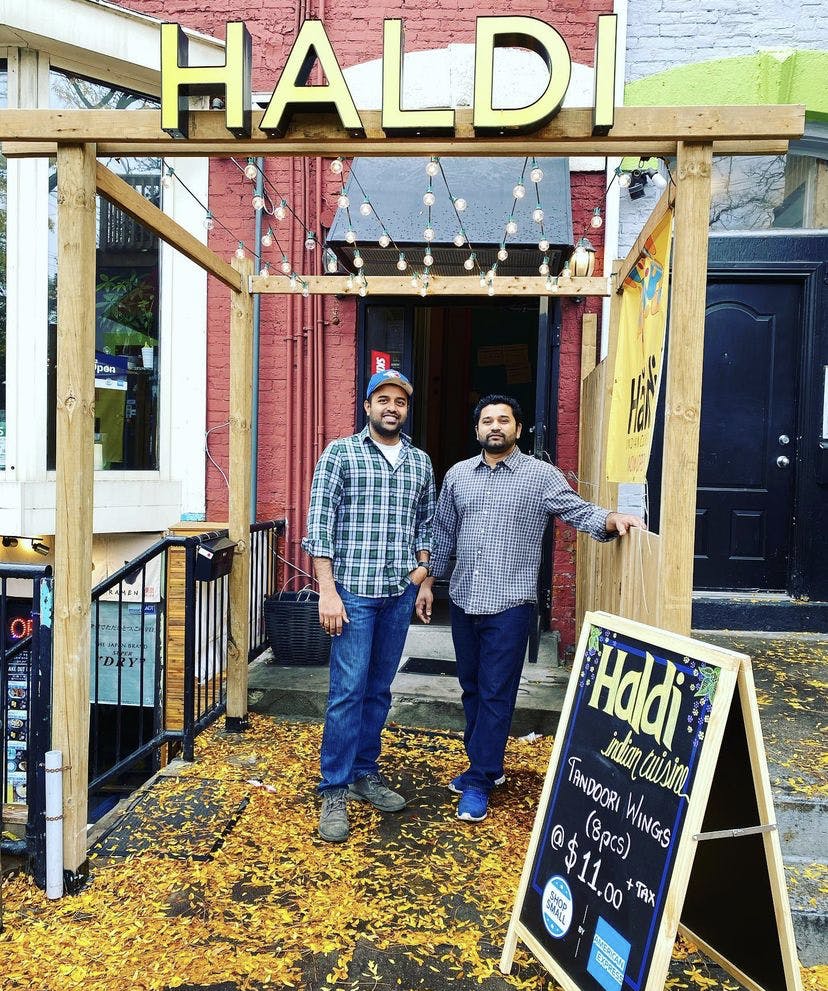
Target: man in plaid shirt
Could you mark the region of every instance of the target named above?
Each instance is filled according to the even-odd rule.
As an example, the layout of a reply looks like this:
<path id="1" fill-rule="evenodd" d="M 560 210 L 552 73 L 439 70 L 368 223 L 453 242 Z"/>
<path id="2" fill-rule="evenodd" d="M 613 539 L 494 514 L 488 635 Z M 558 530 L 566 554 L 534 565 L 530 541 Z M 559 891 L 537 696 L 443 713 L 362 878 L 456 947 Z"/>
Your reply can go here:
<path id="1" fill-rule="evenodd" d="M 413 389 L 408 379 L 395 370 L 377 372 L 369 381 L 364 406 L 369 422 L 360 433 L 334 441 L 324 451 L 313 474 L 305 549 L 312 557 L 320 592 L 319 623 L 333 638 L 330 660 L 330 687 L 321 749 L 322 807 L 318 834 L 329 842 L 342 842 L 348 837 L 347 796 L 368 802 L 384 812 L 400 811 L 406 804 L 404 797 L 390 789 L 379 771 L 380 737 L 391 702 L 390 686 L 399 664 L 419 584 L 430 574 L 431 530 L 436 494 L 431 460 L 402 433 Z"/>
<path id="2" fill-rule="evenodd" d="M 434 520 L 433 575 L 440 577 L 447 572 L 450 556 L 457 555 L 450 583 L 452 634 L 466 720 L 464 740 L 470 767 L 447 786 L 461 795 L 457 815 L 463 820 L 476 822 L 486 818 L 489 794 L 494 786 L 504 783 L 503 760 L 531 625 L 535 612 L 543 533 L 550 516 L 557 516 L 602 542 L 624 535 L 630 527 L 645 527 L 638 517 L 608 511 L 579 498 L 555 466 L 521 453 L 516 444 L 522 429 L 522 413 L 517 400 L 500 394 L 483 397 L 474 410 L 473 421 L 482 454 L 454 465 L 445 476 Z M 416 602 L 417 615 L 427 624 L 431 619 L 433 577 L 422 583 Z"/>

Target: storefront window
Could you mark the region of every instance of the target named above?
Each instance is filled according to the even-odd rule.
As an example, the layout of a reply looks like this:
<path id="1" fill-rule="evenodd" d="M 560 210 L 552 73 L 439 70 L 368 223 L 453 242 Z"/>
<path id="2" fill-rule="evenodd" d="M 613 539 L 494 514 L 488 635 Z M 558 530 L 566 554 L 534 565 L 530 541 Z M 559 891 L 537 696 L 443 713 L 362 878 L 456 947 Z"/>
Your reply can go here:
<path id="1" fill-rule="evenodd" d="M 6 459 L 6 347 L 7 303 L 6 254 L 7 234 L 7 166 L 5 157 L 0 154 L 0 469 L 5 469 Z M 0 60 L 0 108 L 7 107 L 8 85 L 7 60 Z"/>
<path id="2" fill-rule="evenodd" d="M 739 231 L 781 229 L 828 229 L 828 161 L 806 155 L 789 154 L 776 156 L 714 157 L 712 177 L 711 231 Z"/>
<path id="3" fill-rule="evenodd" d="M 158 468 L 159 247 L 156 237 L 105 199 L 97 198 L 95 437 L 95 470 L 153 470 Z M 51 108 L 110 109 L 139 109 L 159 107 L 154 99 L 54 69 L 50 74 L 50 104 Z M 53 470 L 55 462 L 56 338 L 57 304 L 57 220 L 56 165 L 53 159 L 50 164 L 48 315 L 48 415 L 47 464 Z M 120 158 L 101 161 L 155 205 L 160 205 L 161 160 L 156 158 Z"/>

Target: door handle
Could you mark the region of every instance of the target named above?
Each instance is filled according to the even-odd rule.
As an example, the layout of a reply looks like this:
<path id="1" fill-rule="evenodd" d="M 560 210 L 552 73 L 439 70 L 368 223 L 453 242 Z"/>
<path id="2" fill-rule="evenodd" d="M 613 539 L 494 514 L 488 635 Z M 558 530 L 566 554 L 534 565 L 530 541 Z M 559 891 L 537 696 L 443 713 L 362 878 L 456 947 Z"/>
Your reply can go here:
<path id="1" fill-rule="evenodd" d="M 776 464 L 778 468 L 784 468 L 788 467 L 790 463 L 789 458 L 783 455 L 779 455 L 776 460 Z"/>

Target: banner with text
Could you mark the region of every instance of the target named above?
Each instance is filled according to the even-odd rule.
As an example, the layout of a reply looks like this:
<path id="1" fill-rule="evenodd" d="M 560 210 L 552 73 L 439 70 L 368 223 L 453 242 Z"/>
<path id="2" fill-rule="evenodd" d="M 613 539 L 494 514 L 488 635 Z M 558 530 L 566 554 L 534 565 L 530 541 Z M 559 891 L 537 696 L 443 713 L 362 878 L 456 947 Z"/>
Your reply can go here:
<path id="1" fill-rule="evenodd" d="M 636 265 L 624 282 L 610 417 L 606 473 L 612 482 L 645 482 L 651 447 L 656 407 L 661 376 L 668 305 L 669 264 L 673 222 L 673 213 L 668 211 L 646 242 Z"/>

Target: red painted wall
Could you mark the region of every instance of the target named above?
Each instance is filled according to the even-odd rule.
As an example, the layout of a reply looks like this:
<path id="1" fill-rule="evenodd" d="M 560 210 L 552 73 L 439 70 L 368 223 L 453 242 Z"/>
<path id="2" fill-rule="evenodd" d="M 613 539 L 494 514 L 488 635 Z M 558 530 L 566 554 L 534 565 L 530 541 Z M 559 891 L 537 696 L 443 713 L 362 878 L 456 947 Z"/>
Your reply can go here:
<path id="1" fill-rule="evenodd" d="M 304 372 L 314 322 L 310 302 L 299 298 L 261 297 L 260 396 L 258 479 L 258 518 L 288 517 L 288 546 L 295 547 L 303 529 L 307 488 L 319 446 L 351 429 L 354 421 L 356 340 L 354 301 L 325 297 L 322 304 L 324 347 L 324 437 L 314 439 L 309 410 L 313 391 Z M 339 1 L 297 6 L 266 0 L 250 3 L 219 3 L 208 0 L 129 0 L 124 6 L 222 38 L 226 20 L 244 20 L 253 38 L 254 91 L 270 91 L 277 80 L 302 17 L 322 17 L 342 68 L 381 56 L 383 17 L 404 17 L 407 51 L 473 42 L 476 16 L 488 14 L 538 15 L 537 5 L 524 0 L 513 0 L 508 7 L 474 0 L 442 0 L 413 9 L 379 4 L 361 7 Z M 229 346 L 229 293 L 211 278 L 208 287 L 208 438 L 210 454 L 226 474 L 228 454 Z M 269 159 L 266 165 L 270 197 L 283 196 L 301 219 L 318 232 L 332 223 L 339 186 L 325 161 Z M 209 246 L 230 258 L 240 239 L 252 246 L 254 238 L 253 187 L 231 160 L 212 160 L 210 176 L 210 207 L 216 219 Z M 577 464 L 581 316 L 586 309 L 598 310 L 597 300 L 578 305 L 564 300 L 560 371 L 558 463 L 573 483 Z M 573 61 L 592 64 L 596 15 L 612 11 L 611 0 L 566 0 L 540 13 L 565 36 Z M 574 533 L 570 527 L 558 525 L 555 545 L 552 622 L 566 648 L 574 642 Z M 601 236 L 588 227 L 594 206 L 603 204 L 603 175 L 575 173 L 571 178 L 575 238 L 587 232 L 600 251 L 595 271 L 601 271 Z M 262 252 L 277 273 L 283 250 L 298 271 L 319 271 L 318 250 L 311 266 L 303 249 L 304 232 L 298 223 L 267 218 L 281 246 Z M 227 487 L 218 469 L 206 462 L 207 517 L 212 521 L 227 518 Z M 297 377 L 302 424 L 295 424 L 289 445 L 289 392 Z M 322 202 L 316 202 L 317 170 L 321 170 Z"/>

